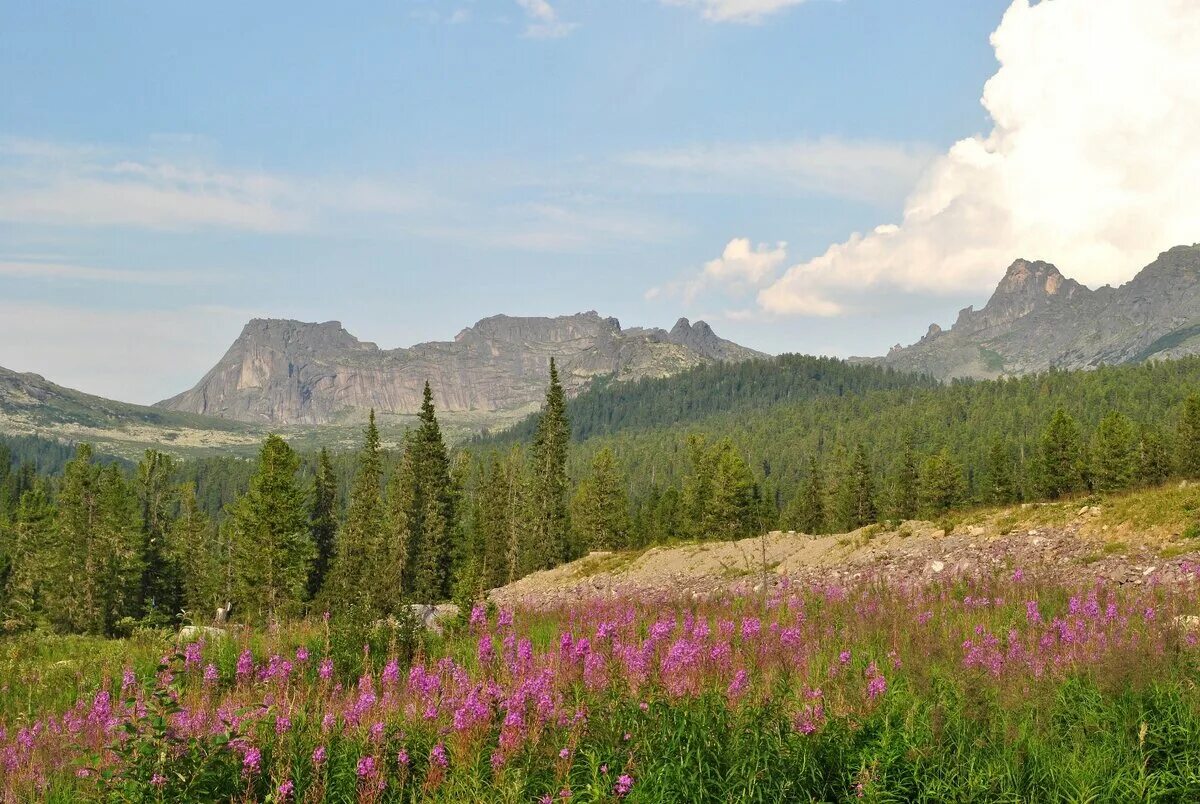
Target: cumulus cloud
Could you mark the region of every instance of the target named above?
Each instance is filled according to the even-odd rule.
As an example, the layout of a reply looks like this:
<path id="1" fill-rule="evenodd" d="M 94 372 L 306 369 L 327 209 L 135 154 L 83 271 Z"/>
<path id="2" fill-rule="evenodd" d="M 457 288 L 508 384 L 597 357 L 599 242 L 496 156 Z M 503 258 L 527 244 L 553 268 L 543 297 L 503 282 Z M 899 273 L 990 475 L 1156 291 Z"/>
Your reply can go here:
<path id="1" fill-rule="evenodd" d="M 661 0 L 668 5 L 688 7 L 698 10 L 704 19 L 716 22 L 757 23 L 767 16 L 791 7 L 803 4 L 808 0 Z"/>
<path id="2" fill-rule="evenodd" d="M 761 243 L 754 247 L 748 238 L 735 238 L 726 245 L 721 256 L 705 263 L 698 275 L 688 279 L 653 288 L 645 293 L 648 300 L 664 295 L 680 296 L 689 305 L 699 294 L 709 289 L 719 289 L 728 294 L 737 295 L 758 288 L 776 277 L 779 268 L 785 263 L 787 256 L 786 243 L 780 242 L 772 246 Z"/>
<path id="3" fill-rule="evenodd" d="M 824 254 L 792 268 L 758 295 L 760 307 L 779 314 L 806 314 L 843 303 L 860 290 L 876 287 L 923 293 L 984 292 L 1016 257 L 1052 260 L 1069 276 L 1091 285 L 1124 281 L 1166 247 L 1200 240 L 1200 54 L 1200 5 L 1193 0 L 1054 0 L 1033 5 L 1027 0 L 1014 0 L 991 39 L 1000 67 L 984 88 L 982 101 L 994 124 L 989 134 L 961 140 L 933 163 L 907 199 L 902 220 L 831 246 Z"/>
<path id="4" fill-rule="evenodd" d="M 523 9 L 528 19 L 525 35 L 531 38 L 545 39 L 560 38 L 569 34 L 576 28 L 577 24 L 564 21 L 560 18 L 556 9 L 546 0 L 517 0 L 517 4 Z"/>
<path id="5" fill-rule="evenodd" d="M 896 202 L 905 195 L 936 156 L 932 148 L 923 145 L 872 141 L 855 141 L 826 138 L 809 141 L 695 145 L 683 148 L 629 153 L 620 158 L 623 163 L 640 168 L 654 170 L 675 179 L 680 189 L 725 192 L 735 189 L 744 192 L 805 192 L 871 202 Z"/>

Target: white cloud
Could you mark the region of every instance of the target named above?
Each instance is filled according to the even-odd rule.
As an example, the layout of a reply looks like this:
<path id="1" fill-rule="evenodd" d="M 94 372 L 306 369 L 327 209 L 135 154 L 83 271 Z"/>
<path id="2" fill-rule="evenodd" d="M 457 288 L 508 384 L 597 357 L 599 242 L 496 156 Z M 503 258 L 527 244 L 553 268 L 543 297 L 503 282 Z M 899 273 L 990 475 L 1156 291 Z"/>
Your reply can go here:
<path id="1" fill-rule="evenodd" d="M 58 280 L 149 285 L 165 285 L 169 286 L 184 285 L 211 279 L 212 275 L 193 272 L 113 269 L 51 262 L 10 261 L 0 260 L 0 276 L 23 279 Z"/>
<path id="2" fill-rule="evenodd" d="M 786 243 L 780 242 L 773 246 L 762 244 L 755 247 L 748 238 L 735 238 L 726 245 L 720 257 L 706 262 L 697 276 L 686 280 L 652 288 L 646 294 L 646 298 L 651 299 L 664 295 L 677 295 L 689 304 L 704 291 L 710 289 L 719 289 L 728 294 L 737 295 L 761 287 L 765 283 L 774 279 L 787 258 Z"/>
<path id="3" fill-rule="evenodd" d="M 5 338 L 0 339 L 0 366 L 17 371 L 31 371 L 61 385 L 113 399 L 149 404 L 192 386 L 219 359 L 253 311 L 217 307 L 190 307 L 166 310 L 98 310 L 91 307 L 0 301 L 0 319 L 5 322 Z"/>
<path id="4" fill-rule="evenodd" d="M 1016 257 L 1052 260 L 1067 274 L 1090 285 L 1124 281 L 1166 247 L 1200 240 L 1200 166 L 1200 5 L 1193 0 L 1055 0 L 1032 5 L 1026 0 L 1014 0 L 991 39 L 1001 68 L 985 85 L 982 101 L 995 124 L 990 134 L 960 140 L 923 175 L 906 202 L 902 220 L 832 246 L 823 255 L 789 269 L 779 281 L 761 291 L 758 304 L 774 313 L 807 315 L 830 305 L 836 307 L 866 288 L 889 288 L 921 293 L 985 292 Z"/>
<path id="5" fill-rule="evenodd" d="M 525 35 L 531 38 L 547 39 L 560 38 L 567 35 L 577 28 L 577 24 L 564 21 L 560 18 L 556 9 L 546 0 L 516 0 L 517 4 L 523 9 L 528 19 Z"/>
<path id="6" fill-rule="evenodd" d="M 668 5 L 687 7 L 698 10 L 704 19 L 716 22 L 759 23 L 767 16 L 791 7 L 799 6 L 808 0 L 661 0 Z"/>
<path id="7" fill-rule="evenodd" d="M 659 171 L 682 182 L 680 189 L 726 193 L 735 190 L 746 192 L 804 192 L 874 202 L 894 202 L 902 198 L 935 157 L 933 150 L 924 145 L 866 141 L 849 141 L 826 138 L 809 141 L 766 143 L 701 145 L 667 150 L 635 152 L 623 156 L 620 161 L 635 167 Z"/>
<path id="8" fill-rule="evenodd" d="M 40 225 L 78 227 L 123 227 L 167 231 L 228 229 L 265 233 L 311 231 L 350 215 L 402 216 L 418 208 L 430 208 L 428 195 L 403 185 L 392 185 L 375 180 L 293 176 L 256 171 L 215 168 L 207 164 L 181 163 L 146 154 L 133 158 L 109 148 L 0 139 L 0 221 Z"/>

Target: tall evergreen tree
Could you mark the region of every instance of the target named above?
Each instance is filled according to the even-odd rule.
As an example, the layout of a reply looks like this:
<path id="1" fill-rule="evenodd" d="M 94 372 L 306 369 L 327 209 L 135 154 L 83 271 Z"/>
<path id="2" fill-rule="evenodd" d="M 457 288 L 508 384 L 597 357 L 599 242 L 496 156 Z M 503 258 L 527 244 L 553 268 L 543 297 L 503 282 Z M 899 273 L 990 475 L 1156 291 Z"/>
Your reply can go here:
<path id="1" fill-rule="evenodd" d="M 962 501 L 965 492 L 962 467 L 956 462 L 947 448 L 943 449 L 927 458 L 922 469 L 920 483 L 920 506 L 923 511 L 932 515 L 940 515 L 959 505 Z"/>
<path id="2" fill-rule="evenodd" d="M 1172 473 L 1171 453 L 1166 434 L 1158 426 L 1147 425 L 1142 428 L 1138 438 L 1137 449 L 1137 477 L 1142 484 L 1157 485 L 1163 483 Z"/>
<path id="3" fill-rule="evenodd" d="M 985 501 L 1001 505 L 1015 502 L 1019 496 L 1019 491 L 1015 476 L 1013 460 L 1007 443 L 1002 438 L 994 438 L 989 449 L 987 461 L 987 481 Z"/>
<path id="4" fill-rule="evenodd" d="M 910 520 L 916 517 L 919 503 L 920 480 L 917 459 L 912 442 L 908 441 L 900 458 L 895 480 L 894 499 L 893 507 L 896 518 L 903 520 Z"/>
<path id="5" fill-rule="evenodd" d="M 1080 490 L 1083 481 L 1082 472 L 1083 461 L 1082 444 L 1079 425 L 1063 408 L 1057 408 L 1041 437 L 1040 472 L 1041 488 L 1045 496 L 1053 499 Z"/>
<path id="6" fill-rule="evenodd" d="M 418 426 L 410 441 L 415 492 L 413 496 L 414 548 L 408 562 L 412 569 L 411 591 L 418 600 L 429 603 L 447 599 L 451 593 L 453 546 L 452 541 L 456 528 L 455 496 L 450 477 L 450 465 L 446 448 L 436 416 L 430 385 L 426 382 Z"/>
<path id="7" fill-rule="evenodd" d="M 172 457 L 155 450 L 147 450 L 137 467 L 135 484 L 141 516 L 143 534 L 144 568 L 141 584 L 141 605 L 146 611 L 155 611 L 160 619 L 176 617 L 181 605 L 181 580 L 179 568 L 168 548 L 168 537 L 179 501 L 179 488 L 174 481 L 178 465 Z"/>
<path id="8" fill-rule="evenodd" d="M 299 457 L 279 435 L 270 434 L 265 441 L 248 491 L 233 506 L 229 513 L 233 555 L 233 570 L 237 602 L 242 612 L 256 620 L 269 620 L 298 611 L 305 595 L 311 566 L 315 551 L 310 533 L 306 495 L 298 480 Z"/>
<path id="9" fill-rule="evenodd" d="M 1180 474 L 1187 478 L 1200 478 L 1200 394 L 1192 394 L 1185 399 L 1180 412 L 1177 434 L 1178 464 Z"/>
<path id="10" fill-rule="evenodd" d="M 420 526 L 415 508 L 416 482 L 413 463 L 414 451 L 409 439 L 389 482 L 387 500 L 387 521 L 379 571 L 379 577 L 382 583 L 379 595 L 382 610 L 393 613 L 399 610 L 411 588 L 412 568 L 409 561 L 416 551 L 416 530 Z"/>
<path id="11" fill-rule="evenodd" d="M 570 435 L 570 428 L 566 413 L 565 395 L 559 379 L 556 364 L 553 357 L 550 362 L 550 380 L 531 450 L 532 472 L 533 543 L 540 552 L 538 563 L 541 567 L 548 568 L 570 559 L 567 464 Z"/>
<path id="12" fill-rule="evenodd" d="M 353 607 L 365 616 L 374 616 L 382 610 L 380 579 L 391 577 L 391 567 L 379 565 L 384 556 L 386 517 L 382 487 L 383 469 L 380 440 L 374 413 L 371 409 L 363 437 L 363 444 L 358 457 L 358 468 L 351 491 L 345 519 L 337 533 L 335 554 L 325 587 L 327 605 Z"/>
<path id="13" fill-rule="evenodd" d="M 611 448 L 605 447 L 599 451 L 593 460 L 590 475 L 580 483 L 572 500 L 571 521 L 575 534 L 575 542 L 585 551 L 622 549 L 628 545 L 630 525 L 629 516 L 629 503 L 622 484 L 622 477 L 616 465 L 616 458 Z"/>
<path id="14" fill-rule="evenodd" d="M 9 632 L 32 628 L 44 619 L 46 588 L 54 584 L 62 557 L 57 547 L 56 516 L 43 483 L 39 482 L 22 494 L 13 518 L 7 582 L 4 595 L 4 606 L 0 622 L 0 631 Z"/>
<path id="15" fill-rule="evenodd" d="M 811 535 L 816 535 L 826 533 L 828 519 L 825 484 L 820 464 L 815 456 L 809 456 L 808 471 L 799 490 L 790 504 L 784 515 L 784 524 L 788 529 Z"/>
<path id="16" fill-rule="evenodd" d="M 518 479 L 512 476 L 509 464 L 499 452 L 493 451 L 481 473 L 475 500 L 475 507 L 477 568 L 485 588 L 494 588 L 510 582 L 516 571 L 515 555 L 510 569 L 508 557 L 508 543 L 510 536 L 510 518 L 515 513 L 510 502 L 512 495 L 511 484 Z"/>
<path id="17" fill-rule="evenodd" d="M 337 478 L 327 449 L 323 447 L 319 453 L 309 516 L 311 539 L 316 550 L 308 585 L 309 598 L 315 597 L 319 592 L 332 563 L 338 526 L 337 496 L 338 490 Z"/>
<path id="18" fill-rule="evenodd" d="M 849 460 L 846 464 L 838 486 L 838 508 L 842 526 L 849 530 L 854 530 L 875 522 L 878 516 L 875 500 L 874 471 L 870 458 L 863 444 L 858 444 Z"/>
<path id="19" fill-rule="evenodd" d="M 181 604 L 188 617 L 195 623 L 205 622 L 213 616 L 217 607 L 227 602 L 231 591 L 227 587 L 223 565 L 227 558 L 212 523 L 200 508 L 193 486 L 189 483 L 179 488 L 179 514 L 174 521 L 169 536 L 169 553 L 175 566 L 179 568 L 181 580 Z"/>
<path id="20" fill-rule="evenodd" d="M 1097 430 L 1093 455 L 1092 477 L 1097 491 L 1111 492 L 1128 488 L 1133 482 L 1137 465 L 1137 442 L 1133 424 L 1124 414 L 1114 411 L 1105 416 Z"/>

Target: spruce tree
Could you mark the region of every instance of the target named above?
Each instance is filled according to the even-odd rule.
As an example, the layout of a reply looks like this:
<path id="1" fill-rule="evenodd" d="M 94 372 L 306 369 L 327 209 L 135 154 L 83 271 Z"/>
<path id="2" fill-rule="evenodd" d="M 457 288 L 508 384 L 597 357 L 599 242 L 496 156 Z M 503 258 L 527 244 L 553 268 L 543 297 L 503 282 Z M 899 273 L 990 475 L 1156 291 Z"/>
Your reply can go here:
<path id="1" fill-rule="evenodd" d="M 1133 482 L 1136 468 L 1137 452 L 1136 436 L 1132 422 L 1122 413 L 1114 411 L 1104 417 L 1097 430 L 1093 455 L 1092 475 L 1096 490 L 1102 492 L 1111 492 L 1128 488 Z"/>
<path id="2" fill-rule="evenodd" d="M 954 459 L 947 447 L 926 459 L 921 473 L 920 502 L 921 509 L 926 513 L 935 516 L 943 514 L 961 503 L 965 493 L 962 468 Z"/>
<path id="3" fill-rule="evenodd" d="M 738 539 L 751 534 L 756 528 L 758 512 L 754 503 L 754 480 L 747 463 L 737 451 L 730 439 L 726 438 L 717 443 L 708 457 L 712 467 L 712 492 L 703 516 L 704 534 L 709 537 L 725 540 Z"/>
<path id="4" fill-rule="evenodd" d="M 622 484 L 622 478 L 616 464 L 616 458 L 611 448 L 605 446 L 594 457 L 589 475 L 580 483 L 572 500 L 571 521 L 575 534 L 575 541 L 584 551 L 609 551 L 627 547 L 630 527 L 629 514 L 629 503 Z"/>
<path id="5" fill-rule="evenodd" d="M 553 357 L 550 362 L 550 379 L 543 408 L 538 423 L 531 451 L 532 471 L 533 544 L 539 552 L 537 564 L 542 568 L 549 568 L 572 558 L 569 540 L 568 485 L 566 466 L 571 433 L 566 413 L 565 395 L 559 379 L 556 364 Z"/>
<path id="6" fill-rule="evenodd" d="M 986 500 L 994 504 L 1008 504 L 1016 501 L 1019 495 L 1015 477 L 1013 461 L 1007 444 L 1002 438 L 997 438 L 992 441 L 987 460 L 987 475 Z"/>
<path id="7" fill-rule="evenodd" d="M 181 604 L 187 616 L 195 623 L 202 623 L 213 617 L 217 607 L 227 602 L 230 591 L 224 581 L 225 570 L 222 565 L 225 558 L 212 523 L 200 508 L 193 484 L 181 485 L 179 492 L 179 514 L 172 524 L 169 536 L 169 554 L 181 573 Z"/>
<path id="8" fill-rule="evenodd" d="M 315 551 L 310 533 L 306 495 L 298 480 L 299 457 L 279 435 L 270 434 L 265 441 L 248 491 L 230 508 L 230 518 L 236 602 L 243 613 L 254 620 L 272 620 L 298 611 L 306 593 L 308 580 Z"/>
<path id="9" fill-rule="evenodd" d="M 13 517 L 8 575 L 4 598 L 4 607 L 0 615 L 0 630 L 7 632 L 29 629 L 41 623 L 45 618 L 45 596 L 47 588 L 54 585 L 63 556 L 57 545 L 56 513 L 50 502 L 44 483 L 38 482 L 22 494 Z"/>
<path id="10" fill-rule="evenodd" d="M 337 511 L 337 480 L 327 448 L 322 448 L 318 458 L 309 518 L 311 538 L 315 549 L 315 556 L 308 584 L 308 594 L 311 599 L 319 593 L 330 567 L 333 557 L 338 526 Z"/>
<path id="11" fill-rule="evenodd" d="M 818 535 L 827 532 L 827 517 L 826 490 L 820 465 L 815 456 L 809 456 L 808 469 L 800 488 L 784 514 L 784 527 L 809 535 Z"/>
<path id="12" fill-rule="evenodd" d="M 515 571 L 516 559 L 514 554 L 511 568 L 507 553 L 511 529 L 510 518 L 514 512 L 510 502 L 512 495 L 511 483 L 517 479 L 512 476 L 509 465 L 500 453 L 493 451 L 482 470 L 475 499 L 475 548 L 477 556 L 476 563 L 483 584 L 488 588 L 494 588 L 510 582 Z"/>
<path id="13" fill-rule="evenodd" d="M 453 545 L 452 540 L 456 530 L 454 503 L 455 497 L 451 482 L 448 454 L 436 416 L 430 385 L 426 382 L 418 426 L 410 441 L 414 487 L 413 502 L 413 524 L 414 548 L 408 560 L 412 575 L 411 590 L 419 602 L 432 603 L 449 598 L 451 592 Z"/>
<path id="14" fill-rule="evenodd" d="M 1167 435 L 1158 426 L 1148 425 L 1143 427 L 1138 437 L 1136 461 L 1137 465 L 1137 477 L 1141 483 L 1149 485 L 1158 485 L 1164 482 L 1171 476 L 1172 470 L 1171 454 Z"/>
<path id="15" fill-rule="evenodd" d="M 1200 394 L 1191 394 L 1183 403 L 1179 418 L 1177 435 L 1178 463 L 1179 471 L 1182 476 L 1193 479 L 1200 478 Z"/>
<path id="16" fill-rule="evenodd" d="M 900 458 L 895 481 L 895 488 L 893 508 L 896 517 L 902 520 L 910 520 L 916 517 L 918 508 L 920 481 L 917 460 L 912 442 L 908 441 Z"/>
<path id="17" fill-rule="evenodd" d="M 335 553 L 325 586 L 325 602 L 330 607 L 352 607 L 361 616 L 372 617 L 381 613 L 380 578 L 391 578 L 391 568 L 380 563 L 384 558 L 386 518 L 382 486 L 383 480 L 383 467 L 379 434 L 373 409 L 363 434 L 363 444 L 358 457 L 358 467 L 351 491 L 345 520 L 337 532 Z"/>
<path id="18" fill-rule="evenodd" d="M 1079 490 L 1082 486 L 1082 470 L 1083 460 L 1081 434 L 1078 424 L 1063 408 L 1057 408 L 1042 435 L 1040 459 L 1041 488 L 1045 496 L 1054 499 Z"/>
<path id="19" fill-rule="evenodd" d="M 378 596 L 381 609 L 388 613 L 395 613 L 400 610 L 407 595 L 411 590 L 411 567 L 409 562 L 416 548 L 414 529 L 419 526 L 414 507 L 416 490 L 411 439 L 407 439 L 404 449 L 388 483 L 386 528 L 384 534 L 379 572 L 380 586 Z"/>
<path id="20" fill-rule="evenodd" d="M 838 486 L 839 513 L 842 524 L 847 530 L 854 530 L 875 522 L 877 518 L 877 510 L 874 497 L 874 472 L 871 461 L 864 445 L 858 443 L 851 458 L 845 465 L 844 472 Z"/>
<path id="21" fill-rule="evenodd" d="M 141 584 L 141 605 L 147 611 L 155 611 L 160 618 L 174 618 L 181 607 L 181 579 L 179 567 L 168 549 L 168 537 L 179 501 L 178 496 L 179 488 L 173 480 L 178 466 L 172 457 L 154 450 L 147 450 L 136 471 L 136 487 L 141 516 L 143 534 L 144 568 Z"/>

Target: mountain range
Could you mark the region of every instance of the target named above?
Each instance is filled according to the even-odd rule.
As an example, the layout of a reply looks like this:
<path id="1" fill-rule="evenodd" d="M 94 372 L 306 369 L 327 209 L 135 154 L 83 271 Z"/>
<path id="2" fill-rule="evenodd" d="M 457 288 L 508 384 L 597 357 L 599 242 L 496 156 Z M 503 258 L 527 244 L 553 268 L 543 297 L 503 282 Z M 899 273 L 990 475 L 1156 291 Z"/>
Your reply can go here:
<path id="1" fill-rule="evenodd" d="M 1164 359 L 1200 353 L 1200 244 L 1170 248 L 1120 287 L 1106 286 L 1093 290 L 1063 275 L 1052 263 L 1020 259 L 1012 263 L 987 304 L 980 310 L 969 307 L 961 311 L 949 331 L 932 324 L 924 337 L 910 346 L 895 346 L 885 357 L 870 359 L 901 371 L 926 373 L 944 381 L 953 378 L 995 378 L 1058 369 L 1069 370 Z"/>
<path id="2" fill-rule="evenodd" d="M 385 349 L 353 337 L 339 322 L 307 323 L 292 320 L 256 319 L 249 322 L 221 360 L 191 389 L 157 404 L 160 408 L 270 425 L 321 425 L 358 417 L 369 408 L 385 413 L 415 413 L 421 404 L 424 382 L 429 381 L 439 410 L 451 413 L 516 411 L 534 408 L 544 396 L 551 358 L 555 357 L 565 390 L 572 396 L 600 377 L 628 380 L 666 376 L 703 364 L 749 360 L 767 356 L 718 337 L 706 322 L 680 319 L 671 330 L 622 327 L 616 318 L 604 318 L 594 311 L 552 318 L 493 316 L 462 330 L 452 342 L 426 342 L 407 348 Z"/>

